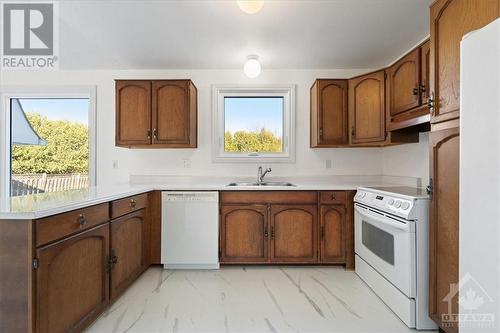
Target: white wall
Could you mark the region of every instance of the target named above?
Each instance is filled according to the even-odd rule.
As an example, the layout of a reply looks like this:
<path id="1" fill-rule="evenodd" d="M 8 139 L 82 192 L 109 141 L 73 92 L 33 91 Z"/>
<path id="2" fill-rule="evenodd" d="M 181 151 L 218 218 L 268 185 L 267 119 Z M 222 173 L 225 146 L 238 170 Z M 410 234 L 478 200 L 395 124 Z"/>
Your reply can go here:
<path id="1" fill-rule="evenodd" d="M 421 178 L 423 187 L 427 186 L 429 178 L 429 133 L 420 133 L 419 143 L 407 144 L 382 148 L 383 175 L 395 176 L 416 177 Z"/>
<path id="2" fill-rule="evenodd" d="M 383 174 L 403 176 L 420 176 L 427 167 L 427 161 L 418 159 L 428 155 L 424 150 L 425 143 L 386 148 L 309 149 L 309 89 L 315 78 L 341 77 L 349 77 L 366 72 L 366 70 L 263 70 L 261 77 L 253 80 L 246 78 L 241 70 L 148 70 L 112 71 L 108 70 L 88 71 L 42 71 L 24 72 L 14 71 L 1 73 L 0 85 L 97 85 L 97 180 L 98 184 L 128 181 L 129 175 L 138 174 L 216 175 L 253 176 L 256 172 L 257 164 L 212 163 L 211 146 L 211 85 L 232 83 L 249 84 L 268 84 L 291 83 L 296 85 L 296 162 L 292 164 L 273 164 L 273 176 L 310 175 L 378 175 Z M 114 147 L 115 118 L 114 79 L 142 79 L 192 78 L 198 89 L 199 135 L 199 149 L 161 150 L 132 150 Z M 187 169 L 183 168 L 183 159 L 191 159 L 191 168 Z M 333 169 L 326 169 L 325 164 L 328 159 L 333 161 Z M 113 160 L 118 160 L 118 169 L 113 169 Z"/>

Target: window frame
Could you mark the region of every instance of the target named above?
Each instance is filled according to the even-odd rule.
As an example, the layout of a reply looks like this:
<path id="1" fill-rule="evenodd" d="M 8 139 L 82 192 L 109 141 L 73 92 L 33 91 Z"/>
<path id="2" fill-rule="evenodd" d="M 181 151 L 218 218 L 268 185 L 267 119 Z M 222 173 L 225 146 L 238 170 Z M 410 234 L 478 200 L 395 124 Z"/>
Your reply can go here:
<path id="1" fill-rule="evenodd" d="M 14 98 L 62 98 L 84 98 L 89 100 L 88 118 L 89 134 L 89 187 L 96 186 L 96 171 L 97 163 L 96 156 L 97 152 L 96 145 L 96 135 L 97 131 L 96 120 L 96 86 L 0 86 L 0 117 L 0 130 L 3 134 L 0 137 L 0 197 L 5 198 L 10 198 L 11 155 L 10 157 L 11 147 L 10 141 L 11 135 L 10 100 Z"/>
<path id="2" fill-rule="evenodd" d="M 212 85 L 212 142 L 213 162 L 234 163 L 295 163 L 295 85 Z M 246 153 L 224 152 L 224 145 L 225 121 L 224 97 L 279 97 L 283 98 L 283 127 L 282 131 L 283 139 L 283 152 L 277 153 Z"/>

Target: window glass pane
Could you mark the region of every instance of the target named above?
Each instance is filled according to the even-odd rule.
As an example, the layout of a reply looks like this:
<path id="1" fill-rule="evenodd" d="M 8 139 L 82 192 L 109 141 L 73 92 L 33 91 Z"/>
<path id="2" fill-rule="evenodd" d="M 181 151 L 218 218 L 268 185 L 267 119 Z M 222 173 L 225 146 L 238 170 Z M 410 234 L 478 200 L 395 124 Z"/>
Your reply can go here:
<path id="1" fill-rule="evenodd" d="M 89 141 L 88 118 L 89 100 L 76 98 L 20 98 L 11 100 L 11 195 L 15 196 L 38 193 L 84 188 L 88 187 L 89 153 Z"/>
<path id="2" fill-rule="evenodd" d="M 237 152 L 250 153 L 254 152 L 267 153 L 279 153 L 283 152 L 283 105 L 284 101 L 283 97 L 224 97 L 224 152 Z"/>

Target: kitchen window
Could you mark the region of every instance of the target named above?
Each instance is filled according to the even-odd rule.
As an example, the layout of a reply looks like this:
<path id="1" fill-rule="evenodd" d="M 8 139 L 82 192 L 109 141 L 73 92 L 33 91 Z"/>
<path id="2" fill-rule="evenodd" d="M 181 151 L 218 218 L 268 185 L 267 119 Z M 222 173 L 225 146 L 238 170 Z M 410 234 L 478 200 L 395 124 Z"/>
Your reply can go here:
<path id="1" fill-rule="evenodd" d="M 214 160 L 218 162 L 294 162 L 294 86 L 213 86 L 213 138 Z"/>
<path id="2" fill-rule="evenodd" d="M 16 92 L 2 95 L 4 108 L 7 112 L 2 113 L 5 134 L 1 137 L 2 163 L 1 192 L 2 196 L 21 196 L 25 195 L 87 188 L 95 183 L 95 177 L 94 102 L 93 93 L 60 93 L 37 93 Z"/>

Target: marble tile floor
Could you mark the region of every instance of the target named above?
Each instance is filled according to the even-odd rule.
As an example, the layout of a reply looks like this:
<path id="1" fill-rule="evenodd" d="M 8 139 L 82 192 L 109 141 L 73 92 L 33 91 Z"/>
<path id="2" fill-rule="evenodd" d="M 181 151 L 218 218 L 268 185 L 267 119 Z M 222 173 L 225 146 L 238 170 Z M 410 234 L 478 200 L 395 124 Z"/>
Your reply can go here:
<path id="1" fill-rule="evenodd" d="M 86 333 L 145 332 L 308 332 L 417 332 L 407 328 L 353 271 L 346 271 L 341 267 L 265 266 L 226 266 L 218 270 L 165 270 L 158 266 L 149 269 L 88 329 Z"/>

